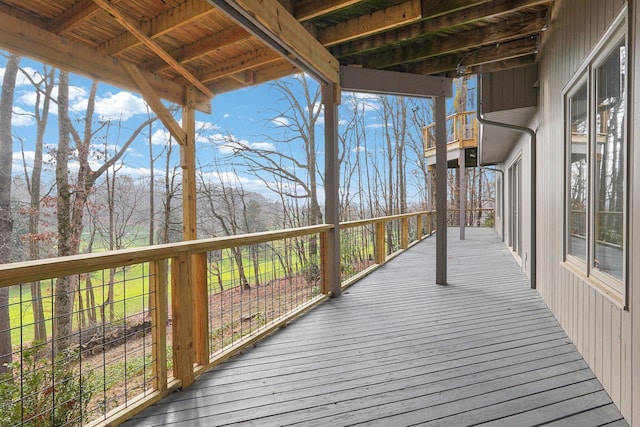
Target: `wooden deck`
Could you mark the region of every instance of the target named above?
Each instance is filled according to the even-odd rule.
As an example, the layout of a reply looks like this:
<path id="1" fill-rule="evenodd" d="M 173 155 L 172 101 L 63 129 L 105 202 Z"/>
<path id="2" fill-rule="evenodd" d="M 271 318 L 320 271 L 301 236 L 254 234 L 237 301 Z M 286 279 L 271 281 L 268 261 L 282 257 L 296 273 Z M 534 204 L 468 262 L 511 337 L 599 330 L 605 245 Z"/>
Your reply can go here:
<path id="1" fill-rule="evenodd" d="M 387 426 L 418 425 L 460 426 L 486 423 L 495 425 L 518 426 L 546 424 L 564 426 L 628 425 L 536 292 L 529 288 L 528 280 L 492 229 L 468 229 L 463 243 L 457 240 L 458 234 L 452 228 L 449 243 L 449 286 L 435 286 L 435 238 L 425 240 L 348 289 L 343 295 L 320 306 L 247 351 L 199 378 L 189 389 L 177 392 L 130 420 L 126 426 L 187 425 L 257 425 L 261 426 L 304 425 L 332 426 L 362 424 Z"/>

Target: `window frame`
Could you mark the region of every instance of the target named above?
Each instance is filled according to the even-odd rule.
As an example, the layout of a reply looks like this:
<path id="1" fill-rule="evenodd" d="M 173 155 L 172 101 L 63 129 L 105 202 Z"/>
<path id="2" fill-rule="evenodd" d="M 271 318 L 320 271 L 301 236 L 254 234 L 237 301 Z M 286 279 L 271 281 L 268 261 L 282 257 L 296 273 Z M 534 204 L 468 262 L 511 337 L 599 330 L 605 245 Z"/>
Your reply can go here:
<path id="1" fill-rule="evenodd" d="M 629 217 L 630 181 L 629 183 L 631 136 L 629 125 L 630 102 L 629 35 L 627 24 L 627 8 L 625 7 L 580 67 L 562 92 L 563 108 L 564 179 L 563 188 L 563 265 L 624 309 L 628 309 Z M 606 62 L 615 49 L 622 44 L 625 48 L 625 79 L 623 83 L 624 91 L 624 116 L 622 124 L 623 140 L 622 145 L 624 170 L 622 180 L 623 185 L 622 242 L 622 279 L 599 270 L 594 266 L 595 254 L 595 221 L 597 204 L 596 183 L 597 176 L 596 147 L 597 128 L 596 116 L 597 82 L 596 69 Z M 569 240 L 572 236 L 571 173 L 572 133 L 570 111 L 570 99 L 581 91 L 586 84 L 587 95 L 586 128 L 587 140 L 587 176 L 585 260 L 570 252 Z"/>

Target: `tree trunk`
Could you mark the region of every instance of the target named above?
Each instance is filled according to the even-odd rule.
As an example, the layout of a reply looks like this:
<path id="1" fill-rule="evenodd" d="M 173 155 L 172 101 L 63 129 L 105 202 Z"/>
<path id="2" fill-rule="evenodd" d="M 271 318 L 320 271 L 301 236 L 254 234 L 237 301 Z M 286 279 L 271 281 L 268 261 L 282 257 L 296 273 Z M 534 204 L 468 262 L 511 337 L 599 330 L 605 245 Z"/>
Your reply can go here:
<path id="1" fill-rule="evenodd" d="M 11 124 L 15 86 L 20 58 L 11 54 L 6 66 L 0 98 L 0 263 L 7 263 L 11 261 L 11 247 L 13 228 L 13 223 L 11 211 L 11 190 L 13 145 Z M 12 362 L 12 348 L 9 309 L 9 287 L 2 287 L 0 291 L 0 373 L 7 372 L 10 368 L 7 364 Z"/>
<path id="2" fill-rule="evenodd" d="M 71 192 L 68 173 L 68 162 L 70 147 L 70 124 L 68 120 L 68 109 L 69 77 L 67 71 L 61 71 L 59 77 L 58 106 L 59 138 L 56 159 L 57 213 L 58 227 L 58 256 L 66 256 L 71 254 L 72 248 L 71 239 L 72 235 L 71 216 Z M 66 276 L 57 279 L 55 288 L 53 326 L 54 353 L 58 354 L 69 347 L 72 328 L 73 297 L 75 288 L 75 277 Z"/>
<path id="3" fill-rule="evenodd" d="M 31 183 L 28 187 L 30 198 L 29 233 L 32 237 L 29 242 L 29 253 L 31 261 L 39 259 L 40 240 L 34 237 L 39 235 L 41 192 L 41 180 L 43 161 L 44 138 L 49 116 L 49 109 L 53 90 L 55 86 L 55 69 L 45 67 L 42 80 L 38 82 L 30 80 L 36 89 L 36 100 L 34 111 L 37 126 L 34 158 L 30 181 L 26 176 L 26 180 Z M 47 337 L 40 282 L 32 282 L 31 287 L 32 306 L 34 318 L 34 340 L 39 341 L 45 341 Z M 23 71 L 24 75 L 31 80 L 30 73 Z M 41 90 L 41 85 L 45 86 Z"/>

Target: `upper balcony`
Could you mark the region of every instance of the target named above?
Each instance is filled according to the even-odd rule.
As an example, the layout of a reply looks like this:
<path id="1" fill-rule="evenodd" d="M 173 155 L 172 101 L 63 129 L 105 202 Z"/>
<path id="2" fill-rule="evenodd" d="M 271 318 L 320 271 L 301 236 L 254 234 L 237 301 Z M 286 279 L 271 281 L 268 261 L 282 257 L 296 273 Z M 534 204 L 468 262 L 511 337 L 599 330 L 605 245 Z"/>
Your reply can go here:
<path id="1" fill-rule="evenodd" d="M 467 111 L 447 116 L 447 146 L 448 160 L 459 158 L 459 150 L 470 148 L 477 148 L 478 144 L 478 124 L 475 111 Z M 428 165 L 435 165 L 436 150 L 435 123 L 423 127 L 424 154 L 427 160 Z M 468 163 L 467 166 L 474 166 L 474 163 Z"/>

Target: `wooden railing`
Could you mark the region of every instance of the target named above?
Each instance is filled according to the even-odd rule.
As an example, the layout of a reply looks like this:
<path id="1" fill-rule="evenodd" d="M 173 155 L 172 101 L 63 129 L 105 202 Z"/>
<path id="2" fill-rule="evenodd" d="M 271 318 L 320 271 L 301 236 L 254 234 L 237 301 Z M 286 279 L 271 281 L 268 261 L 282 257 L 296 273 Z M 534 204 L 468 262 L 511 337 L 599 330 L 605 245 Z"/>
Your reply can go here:
<path id="1" fill-rule="evenodd" d="M 9 424 L 28 425 L 66 424 L 116 425 L 165 396 L 172 390 L 190 385 L 198 375 L 329 297 L 322 275 L 325 257 L 323 241 L 333 225 L 320 225 L 304 228 L 184 242 L 109 252 L 0 265 L 0 288 L 10 288 L 9 311 L 12 317 L 9 332 L 13 339 L 12 370 L 0 377 L 0 417 Z M 341 223 L 341 268 L 343 287 L 348 286 L 392 257 L 432 233 L 435 216 L 431 211 Z M 40 290 L 46 328 L 50 331 L 53 323 L 65 318 L 73 323 L 68 336 L 49 336 L 40 342 L 32 339 L 37 325 L 33 315 L 35 298 L 30 295 L 35 286 Z M 52 314 L 62 295 L 73 300 L 71 312 Z M 72 286 L 65 290 L 56 282 L 64 277 Z"/>
<path id="2" fill-rule="evenodd" d="M 495 208 L 465 208 L 466 216 L 466 226 L 493 227 L 495 220 Z M 460 209 L 447 209 L 447 225 L 449 226 L 456 227 L 460 225 Z M 479 218 L 477 217 L 481 214 Z"/>
<path id="3" fill-rule="evenodd" d="M 458 143 L 460 149 L 469 146 L 477 146 L 477 121 L 475 118 L 475 111 L 468 111 L 447 116 L 447 145 L 451 144 Z M 425 156 L 432 156 L 436 146 L 435 131 L 435 123 L 423 127 L 423 136 Z"/>

